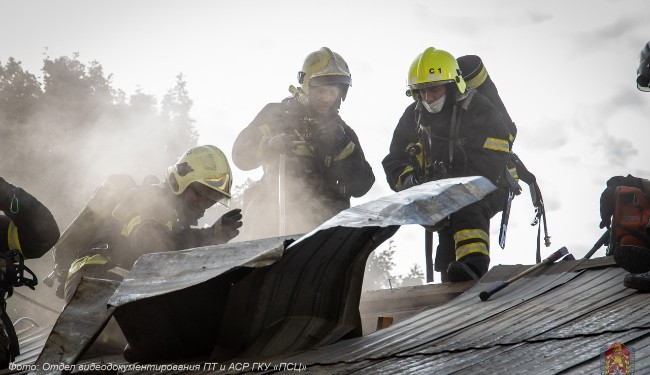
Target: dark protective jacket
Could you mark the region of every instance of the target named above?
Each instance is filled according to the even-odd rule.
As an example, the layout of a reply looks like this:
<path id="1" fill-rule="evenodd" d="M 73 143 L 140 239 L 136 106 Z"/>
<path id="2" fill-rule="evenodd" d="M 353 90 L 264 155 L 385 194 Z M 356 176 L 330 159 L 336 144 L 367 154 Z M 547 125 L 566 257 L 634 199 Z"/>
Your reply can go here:
<path id="1" fill-rule="evenodd" d="M 178 250 L 217 244 L 227 242 L 223 239 L 217 238 L 211 228 L 191 228 L 195 223 L 183 218 L 183 197 L 174 195 L 166 182 L 160 184 L 139 186 L 129 190 L 113 211 L 109 222 L 104 224 L 104 227 L 88 229 L 97 234 L 93 241 L 77 249 L 77 258 L 70 267 L 65 288 L 69 298 L 83 270 L 83 276 L 102 277 L 120 280 L 140 256 L 147 253 Z"/>
<path id="2" fill-rule="evenodd" d="M 5 255 L 10 251 L 16 251 L 22 254 L 24 258 L 29 259 L 39 258 L 53 247 L 60 235 L 58 226 L 52 214 L 45 206 L 29 193 L 18 187 L 13 186 L 0 177 L 0 210 L 4 213 L 0 217 L 0 252 Z M 2 321 L 0 321 L 0 368 L 7 368 L 10 360 L 18 354 L 17 339 L 5 310 L 5 294 L 11 290 L 12 285 L 1 285 L 1 291 Z M 7 275 L 2 274 L 2 280 L 7 281 Z M 6 266 L 2 266 L 2 272 L 6 272 Z M 6 261 L 12 261 L 11 257 L 7 257 Z M 11 349 L 9 338 L 12 338 Z M 6 329 L 9 334 L 7 338 Z"/>
<path id="3" fill-rule="evenodd" d="M 394 132 L 389 153 L 382 162 L 389 185 L 395 191 L 402 190 L 402 181 L 411 173 L 417 173 L 420 183 L 436 178 L 427 167 L 432 162 L 443 162 L 446 167 L 447 175 L 441 177 L 485 176 L 498 186 L 508 188 L 505 175 L 508 170 L 509 157 L 512 139 L 506 123 L 490 101 L 479 93 L 470 89 L 465 99 L 459 101 L 456 109 L 457 129 L 452 130 L 452 117 L 454 117 L 454 100 L 447 100 L 441 112 L 434 114 L 430 113 L 416 101 L 407 107 Z M 510 170 L 511 175 L 515 175 L 516 171 Z"/>
<path id="4" fill-rule="evenodd" d="M 254 226 L 258 215 L 264 215 L 264 221 L 278 222 L 278 180 L 284 176 L 286 197 L 286 213 L 289 220 L 298 218 L 299 225 L 291 232 L 296 233 L 310 230 L 339 212 L 350 207 L 350 198 L 364 196 L 376 181 L 372 169 L 366 160 L 358 138 L 353 129 L 345 123 L 336 112 L 328 116 L 316 115 L 293 98 L 287 98 L 280 103 L 267 104 L 251 123 L 238 136 L 233 147 L 233 163 L 242 170 L 252 170 L 261 166 L 264 174 L 260 181 L 244 195 L 246 226 Z M 293 136 L 294 147 L 284 155 L 285 174 L 281 174 L 280 155 L 269 153 L 267 145 L 270 138 L 281 133 Z M 268 235 L 277 234 L 270 231 Z"/>
<path id="5" fill-rule="evenodd" d="M 182 198 L 173 194 L 165 182 L 160 184 L 140 186 L 130 190 L 114 210 L 112 214 L 113 221 L 108 228 L 97 228 L 98 233 L 103 233 L 93 245 L 80 252 L 99 253 L 106 255 L 115 265 L 129 270 L 138 257 L 146 253 L 186 249 L 217 244 L 225 241 L 214 237 L 213 232 L 210 228 L 191 228 L 193 224 L 182 216 Z"/>

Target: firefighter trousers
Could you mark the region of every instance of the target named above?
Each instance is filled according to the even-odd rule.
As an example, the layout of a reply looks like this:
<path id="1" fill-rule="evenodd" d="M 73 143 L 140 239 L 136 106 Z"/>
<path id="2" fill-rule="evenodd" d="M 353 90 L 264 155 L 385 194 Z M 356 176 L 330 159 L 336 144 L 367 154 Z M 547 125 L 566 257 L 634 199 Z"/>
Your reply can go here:
<path id="1" fill-rule="evenodd" d="M 452 261 L 459 261 L 465 263 L 481 278 L 487 271 L 489 266 L 489 242 L 490 219 L 503 210 L 507 197 L 507 191 L 499 188 L 480 201 L 465 207 L 451 215 L 448 223 L 438 231 L 439 242 L 437 247 L 434 270 L 441 273 L 442 282 L 448 281 L 447 268 Z"/>

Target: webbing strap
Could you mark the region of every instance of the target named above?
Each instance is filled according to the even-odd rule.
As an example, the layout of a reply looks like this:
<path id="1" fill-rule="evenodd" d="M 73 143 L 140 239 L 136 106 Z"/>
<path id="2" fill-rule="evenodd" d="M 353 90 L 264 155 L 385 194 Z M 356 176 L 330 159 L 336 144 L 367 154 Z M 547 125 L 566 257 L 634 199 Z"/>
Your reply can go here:
<path id="1" fill-rule="evenodd" d="M 11 320 L 7 314 L 6 309 L 6 301 L 3 299 L 2 303 L 0 316 L 9 340 L 9 352 L 10 356 L 9 361 L 13 362 L 18 355 L 20 355 L 19 343 L 17 335 L 15 329 Z"/>

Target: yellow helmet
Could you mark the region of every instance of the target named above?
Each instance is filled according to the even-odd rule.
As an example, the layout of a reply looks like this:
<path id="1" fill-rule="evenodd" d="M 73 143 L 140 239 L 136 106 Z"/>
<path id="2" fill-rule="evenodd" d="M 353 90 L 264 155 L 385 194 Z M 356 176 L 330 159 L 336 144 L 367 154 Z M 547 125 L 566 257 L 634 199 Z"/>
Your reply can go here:
<path id="1" fill-rule="evenodd" d="M 195 182 L 208 187 L 210 189 L 203 189 L 208 193 L 213 192 L 213 194 L 209 197 L 218 202 L 227 206 L 228 201 L 231 196 L 230 192 L 232 183 L 232 173 L 227 159 L 223 152 L 215 146 L 209 145 L 195 146 L 184 153 L 175 165 L 169 167 L 167 173 L 167 180 L 174 194 L 181 195 L 190 184 Z"/>
<path id="2" fill-rule="evenodd" d="M 412 96 L 416 90 L 428 87 L 440 85 L 453 82 L 457 87 L 460 94 L 465 93 L 467 86 L 462 76 L 461 71 L 455 58 L 448 52 L 430 47 L 428 47 L 425 51 L 417 56 L 412 63 L 410 67 L 407 82 L 409 88 L 406 92 L 407 96 Z"/>
<path id="3" fill-rule="evenodd" d="M 348 87 L 351 86 L 351 76 L 349 68 L 344 59 L 337 53 L 326 47 L 323 47 L 317 51 L 310 53 L 305 59 L 302 69 L 298 74 L 298 81 L 301 85 L 301 89 L 305 94 L 309 94 L 309 86 L 320 86 L 342 84 L 344 86 L 340 97 L 344 100 L 346 96 Z"/>

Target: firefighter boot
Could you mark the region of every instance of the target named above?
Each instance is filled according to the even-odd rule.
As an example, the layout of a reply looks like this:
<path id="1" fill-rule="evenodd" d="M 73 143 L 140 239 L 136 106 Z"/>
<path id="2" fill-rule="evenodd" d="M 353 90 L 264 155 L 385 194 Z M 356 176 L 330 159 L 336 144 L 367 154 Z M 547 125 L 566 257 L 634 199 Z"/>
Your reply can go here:
<path id="1" fill-rule="evenodd" d="M 454 261 L 449 264 L 447 271 L 447 276 L 450 282 L 455 282 L 477 280 L 481 278 L 487 271 L 489 264 L 489 256 L 476 253 L 465 256 L 458 261 Z"/>
<path id="2" fill-rule="evenodd" d="M 643 292 L 650 292 L 650 271 L 642 274 L 629 274 L 625 276 L 624 281 L 624 286 L 629 288 L 636 289 Z"/>

